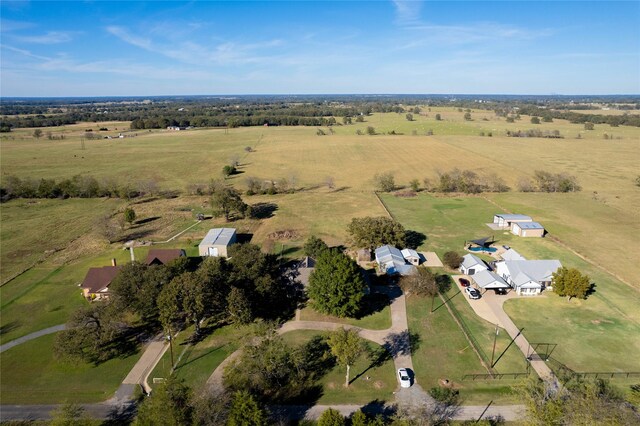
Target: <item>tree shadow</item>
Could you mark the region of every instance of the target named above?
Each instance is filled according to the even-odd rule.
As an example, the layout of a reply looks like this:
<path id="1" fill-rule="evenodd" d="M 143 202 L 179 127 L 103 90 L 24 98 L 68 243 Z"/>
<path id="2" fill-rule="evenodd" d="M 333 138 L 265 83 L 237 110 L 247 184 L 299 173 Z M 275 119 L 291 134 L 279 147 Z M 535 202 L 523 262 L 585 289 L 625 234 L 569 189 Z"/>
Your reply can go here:
<path id="1" fill-rule="evenodd" d="M 427 240 L 427 236 L 424 234 L 416 231 L 410 230 L 405 230 L 405 243 L 406 247 L 412 249 L 416 249 L 420 246 Z"/>
<path id="2" fill-rule="evenodd" d="M 4 325 L 0 326 L 0 335 L 3 335 L 14 330 L 20 326 L 21 324 L 20 322 L 16 320 L 8 323 Z"/>
<path id="3" fill-rule="evenodd" d="M 139 220 L 134 222 L 136 226 L 137 225 L 143 225 L 157 220 L 161 218 L 158 216 L 153 216 L 155 217 L 151 217 Z"/>
<path id="4" fill-rule="evenodd" d="M 128 425 L 132 423 L 134 419 L 137 412 L 137 407 L 135 403 L 130 403 L 118 406 L 114 406 L 109 412 L 106 419 L 101 423 L 101 426 L 113 426 Z"/>
<path id="5" fill-rule="evenodd" d="M 344 186 L 337 188 L 332 191 L 332 192 L 336 193 L 334 192 L 341 192 L 349 189 L 352 187 L 347 186 Z"/>
<path id="6" fill-rule="evenodd" d="M 251 214 L 253 218 L 260 219 L 265 219 L 273 217 L 273 214 L 278 208 L 277 204 L 268 202 L 262 202 L 251 205 Z"/>
<path id="7" fill-rule="evenodd" d="M 387 295 L 379 293 L 374 293 L 363 296 L 361 300 L 360 308 L 355 318 L 360 319 L 376 313 L 382 311 L 385 307 L 389 305 L 389 298 Z"/>
<path id="8" fill-rule="evenodd" d="M 388 350 L 383 347 L 377 347 L 374 349 L 369 349 L 367 355 L 371 361 L 367 368 L 362 371 L 352 378 L 349 383 L 351 384 L 361 377 L 367 373 L 370 369 L 380 367 L 386 362 L 392 359 L 392 355 Z"/>
<path id="9" fill-rule="evenodd" d="M 361 407 L 361 411 L 368 416 L 373 417 L 380 415 L 384 418 L 390 418 L 396 414 L 396 405 L 387 405 L 384 401 L 376 400 L 371 401 Z"/>
<path id="10" fill-rule="evenodd" d="M 387 336 L 383 345 L 390 354 L 394 358 L 400 355 L 410 355 L 413 347 L 414 351 L 418 349 L 420 345 L 420 338 L 418 334 L 409 332 L 410 331 L 406 330 L 399 333 L 393 333 Z"/>
<path id="11" fill-rule="evenodd" d="M 236 234 L 236 241 L 239 245 L 240 244 L 250 243 L 252 239 L 253 235 L 254 234 L 248 233 L 240 233 Z"/>
<path id="12" fill-rule="evenodd" d="M 591 283 L 588 289 L 585 294 L 585 299 L 586 299 L 595 293 L 597 285 L 595 283 Z"/>

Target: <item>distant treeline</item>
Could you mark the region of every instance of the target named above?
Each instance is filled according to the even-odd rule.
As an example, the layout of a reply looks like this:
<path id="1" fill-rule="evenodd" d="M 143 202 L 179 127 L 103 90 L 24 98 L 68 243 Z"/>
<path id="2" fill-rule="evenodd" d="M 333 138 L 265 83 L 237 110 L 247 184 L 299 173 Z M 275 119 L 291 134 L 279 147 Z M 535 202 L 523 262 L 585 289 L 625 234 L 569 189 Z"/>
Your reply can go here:
<path id="1" fill-rule="evenodd" d="M 640 127 L 640 114 L 605 115 L 594 113 L 581 113 L 563 110 L 544 108 L 534 105 L 520 105 L 517 114 L 541 117 L 544 122 L 549 122 L 555 119 L 563 119 L 576 124 L 590 123 L 597 124 L 607 124 L 613 127 L 623 125 Z M 496 110 L 496 114 L 505 116 L 510 112 L 502 108 Z"/>
<path id="2" fill-rule="evenodd" d="M 493 173 L 486 175 L 477 173 L 471 170 L 462 170 L 456 168 L 447 172 L 438 172 L 438 180 L 432 181 L 426 177 L 423 182 L 425 191 L 431 192 L 450 193 L 456 192 L 470 194 L 477 194 L 485 192 L 509 192 L 510 188 L 502 178 Z M 523 178 L 518 181 L 517 190 L 523 192 L 574 192 L 582 190 L 576 177 L 565 173 L 552 173 L 536 169 L 532 178 Z M 412 189 L 417 189 L 417 186 Z"/>
<path id="3" fill-rule="evenodd" d="M 135 129 L 163 128 L 168 126 L 199 127 L 283 125 L 325 126 L 334 124 L 343 117 L 365 116 L 375 112 L 390 112 L 403 113 L 412 112 L 411 106 L 469 108 L 495 111 L 497 115 L 524 114 L 569 120 L 575 123 L 589 122 L 599 124 L 640 126 L 640 115 L 618 115 L 582 114 L 568 111 L 568 109 L 581 109 L 596 108 L 588 103 L 578 104 L 572 102 L 596 102 L 602 105 L 638 111 L 640 107 L 640 100 L 633 96 L 612 97 L 512 96 L 488 95 L 401 95 L 385 96 L 363 95 L 311 96 L 242 96 L 230 98 L 214 97 L 162 97 L 147 99 L 140 98 L 46 99 L 2 100 L 0 107 L 0 131 L 7 132 L 14 128 L 59 126 L 81 122 L 132 121 Z"/>
<path id="4" fill-rule="evenodd" d="M 39 105 L 33 107 L 33 111 L 23 105 L 12 107 L 3 104 L 0 111 L 5 116 L 0 119 L 0 131 L 7 132 L 14 128 L 59 126 L 81 122 L 132 121 L 131 129 L 155 129 L 170 126 L 193 127 L 230 127 L 267 125 L 289 125 L 324 126 L 336 124 L 336 117 L 354 117 L 360 115 L 368 115 L 374 112 L 403 112 L 404 108 L 399 105 L 384 102 L 344 104 L 340 103 L 330 103 L 295 105 L 279 102 L 264 104 L 246 104 L 242 103 L 228 104 L 184 104 L 175 103 L 123 105 L 118 104 L 101 107 L 85 104 L 65 107 L 65 109 L 51 109 L 56 113 L 44 114 L 43 107 Z M 11 116 L 27 113 L 33 114 L 28 116 Z"/>
<path id="5" fill-rule="evenodd" d="M 5 201 L 15 198 L 92 198 L 105 197 L 130 199 L 145 195 L 153 195 L 161 193 L 153 180 L 139 182 L 136 186 L 129 183 L 118 182 L 110 179 L 99 181 L 94 177 L 77 175 L 57 182 L 53 179 L 23 179 L 13 176 L 6 177 L 0 189 L 0 200 Z"/>

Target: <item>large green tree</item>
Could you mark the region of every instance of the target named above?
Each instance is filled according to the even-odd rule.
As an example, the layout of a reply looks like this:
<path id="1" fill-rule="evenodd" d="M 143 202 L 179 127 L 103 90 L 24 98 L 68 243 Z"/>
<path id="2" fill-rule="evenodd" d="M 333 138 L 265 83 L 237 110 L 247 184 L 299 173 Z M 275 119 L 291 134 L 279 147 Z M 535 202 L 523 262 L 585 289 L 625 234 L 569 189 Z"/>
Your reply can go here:
<path id="1" fill-rule="evenodd" d="M 330 408 L 322 413 L 317 422 L 317 426 L 344 426 L 347 424 L 344 416 L 337 410 Z"/>
<path id="2" fill-rule="evenodd" d="M 321 239 L 313 235 L 308 238 L 303 247 L 305 255 L 313 257 L 318 257 L 323 251 L 328 249 L 328 245 Z"/>
<path id="3" fill-rule="evenodd" d="M 353 218 L 347 229 L 355 246 L 365 248 L 372 250 L 382 245 L 388 244 L 399 247 L 405 246 L 405 238 L 406 232 L 403 226 L 398 222 L 392 219 L 384 217 L 364 217 L 362 218 Z"/>
<path id="4" fill-rule="evenodd" d="M 392 192 L 395 188 L 395 179 L 393 174 L 388 172 L 389 173 L 383 173 L 374 175 L 374 182 L 377 189 L 382 192 Z"/>
<path id="5" fill-rule="evenodd" d="M 211 202 L 212 207 L 216 216 L 223 215 L 228 222 L 233 214 L 244 218 L 250 211 L 249 206 L 243 202 L 240 192 L 233 188 L 225 187 L 217 187 L 212 195 Z"/>
<path id="6" fill-rule="evenodd" d="M 342 328 L 340 328 L 330 334 L 327 341 L 332 353 L 336 358 L 339 364 L 346 367 L 346 377 L 345 386 L 349 387 L 350 372 L 350 368 L 365 351 L 365 346 L 363 341 L 355 330 L 349 330 Z"/>
<path id="7" fill-rule="evenodd" d="M 553 274 L 553 290 L 560 296 L 567 296 L 568 300 L 574 297 L 582 299 L 586 299 L 587 294 L 591 288 L 591 281 L 589 277 L 583 274 L 578 270 L 574 268 L 570 268 L 562 267 Z"/>
<path id="8" fill-rule="evenodd" d="M 192 392 L 190 388 L 185 385 L 183 381 L 178 379 L 174 376 L 169 376 L 166 381 L 155 388 L 153 394 L 142 402 L 139 406 L 136 421 L 135 419 L 134 426 L 154 426 L 158 425 L 177 426 L 188 425 L 192 423 L 193 412 L 193 408 L 191 404 Z"/>
<path id="9" fill-rule="evenodd" d="M 320 312 L 341 317 L 352 317 L 358 313 L 365 288 L 365 283 L 359 266 L 347 256 L 336 249 L 323 251 L 316 261 L 316 269 L 312 272 L 309 280 L 308 293 L 312 301 L 312 306 Z"/>
<path id="10" fill-rule="evenodd" d="M 245 390 L 236 392 L 234 396 L 226 425 L 229 426 L 266 426 L 269 424 L 267 414 L 250 393 Z"/>

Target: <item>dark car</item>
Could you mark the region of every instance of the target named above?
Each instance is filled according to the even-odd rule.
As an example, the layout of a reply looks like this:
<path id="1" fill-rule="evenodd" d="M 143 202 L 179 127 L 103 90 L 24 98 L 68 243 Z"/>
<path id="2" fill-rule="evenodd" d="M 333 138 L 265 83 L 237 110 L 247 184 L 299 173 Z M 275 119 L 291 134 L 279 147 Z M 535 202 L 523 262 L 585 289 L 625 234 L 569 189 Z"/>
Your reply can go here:
<path id="1" fill-rule="evenodd" d="M 470 282 L 467 279 L 463 278 L 459 278 L 458 280 L 461 286 L 464 287 L 468 287 L 470 286 Z"/>
<path id="2" fill-rule="evenodd" d="M 494 291 L 496 295 L 506 295 L 508 292 L 506 288 L 495 288 Z"/>

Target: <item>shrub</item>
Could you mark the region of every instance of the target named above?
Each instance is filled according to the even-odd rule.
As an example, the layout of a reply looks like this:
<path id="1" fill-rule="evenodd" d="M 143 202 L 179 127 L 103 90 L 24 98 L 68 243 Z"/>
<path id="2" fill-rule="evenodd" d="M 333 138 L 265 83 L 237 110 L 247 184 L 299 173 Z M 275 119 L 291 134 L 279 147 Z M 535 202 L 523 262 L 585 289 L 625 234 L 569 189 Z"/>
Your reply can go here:
<path id="1" fill-rule="evenodd" d="M 463 260 L 463 259 L 457 252 L 453 251 L 449 251 L 444 254 L 443 258 L 443 262 L 444 264 L 452 269 L 456 269 L 459 268 Z"/>

